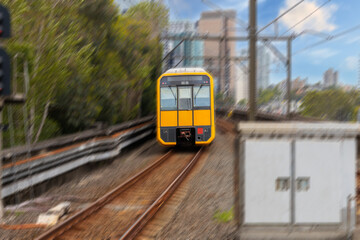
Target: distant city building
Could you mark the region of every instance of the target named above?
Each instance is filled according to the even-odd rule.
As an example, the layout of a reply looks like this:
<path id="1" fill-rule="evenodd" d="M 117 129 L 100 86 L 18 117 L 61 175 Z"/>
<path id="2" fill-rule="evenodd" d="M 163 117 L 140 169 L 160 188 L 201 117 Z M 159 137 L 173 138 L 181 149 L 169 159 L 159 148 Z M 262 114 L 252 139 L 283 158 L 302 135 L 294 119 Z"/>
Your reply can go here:
<path id="1" fill-rule="evenodd" d="M 317 83 L 309 85 L 307 85 L 307 87 L 306 91 L 319 91 L 323 90 L 323 84 L 321 82 L 317 82 Z"/>
<path id="2" fill-rule="evenodd" d="M 164 56 L 168 55 L 168 56 L 164 65 L 165 70 L 175 67 L 203 67 L 203 42 L 197 40 L 193 41 L 187 40 L 183 41 L 180 45 L 181 40 L 169 40 L 163 42 L 164 46 Z M 167 34 L 175 36 L 186 36 L 196 34 L 196 27 L 194 23 L 190 21 L 184 20 L 179 21 L 171 21 L 167 30 Z"/>
<path id="3" fill-rule="evenodd" d="M 300 94 L 306 91 L 307 85 L 307 78 L 302 79 L 299 77 L 298 77 L 291 81 L 291 91 L 295 91 L 297 93 L 295 94 Z M 278 88 L 281 92 L 280 98 L 283 99 L 285 99 L 287 95 L 287 79 L 286 79 L 282 81 L 277 85 Z"/>
<path id="4" fill-rule="evenodd" d="M 235 81 L 235 94 L 234 99 L 235 97 L 235 102 L 237 103 L 243 99 L 248 100 L 248 67 L 247 63 L 234 63 L 235 67 L 236 74 Z M 239 54 L 241 56 L 246 56 L 247 54 L 247 50 L 243 49 Z"/>
<path id="5" fill-rule="evenodd" d="M 339 88 L 346 92 L 348 92 L 352 91 L 356 89 L 356 87 L 352 85 L 348 85 L 342 84 L 341 85 L 339 84 L 341 86 L 338 86 Z"/>
<path id="6" fill-rule="evenodd" d="M 302 79 L 299 77 L 298 77 L 292 81 L 291 86 L 291 90 L 294 91 L 299 92 L 303 92 L 306 86 L 307 82 L 307 78 L 303 79 Z"/>
<path id="7" fill-rule="evenodd" d="M 258 46 L 257 49 L 257 89 L 262 89 L 262 90 L 266 89 L 269 85 L 270 73 L 270 55 L 265 46 Z"/>
<path id="8" fill-rule="evenodd" d="M 216 92 L 222 92 L 234 97 L 235 91 L 235 80 L 236 76 L 234 63 L 230 60 L 227 61 L 225 57 L 227 52 L 227 57 L 235 56 L 236 50 L 236 41 L 223 41 L 220 43 L 217 41 L 210 41 L 204 40 L 204 66 L 214 77 Z M 198 32 L 201 34 L 212 34 L 216 35 L 223 34 L 225 37 L 236 36 L 235 26 L 236 28 L 236 10 L 224 10 L 222 11 L 218 10 L 216 11 L 207 11 L 202 13 L 199 21 L 198 22 Z"/>
<path id="9" fill-rule="evenodd" d="M 328 87 L 335 86 L 338 84 L 338 73 L 336 70 L 335 72 L 333 68 L 330 68 L 324 73 L 323 82 L 324 87 Z"/>

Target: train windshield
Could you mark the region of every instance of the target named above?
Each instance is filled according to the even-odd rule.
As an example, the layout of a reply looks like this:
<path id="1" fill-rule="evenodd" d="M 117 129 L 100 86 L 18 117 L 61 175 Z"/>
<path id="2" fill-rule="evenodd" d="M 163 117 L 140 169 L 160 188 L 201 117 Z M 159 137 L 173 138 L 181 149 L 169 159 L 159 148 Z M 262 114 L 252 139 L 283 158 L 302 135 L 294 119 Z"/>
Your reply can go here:
<path id="1" fill-rule="evenodd" d="M 191 86 L 183 86 L 185 87 L 180 87 L 178 88 L 179 92 L 179 110 L 191 110 L 192 108 L 192 101 Z"/>
<path id="2" fill-rule="evenodd" d="M 161 91 L 160 97 L 161 99 L 161 110 L 177 110 L 177 91 L 176 87 L 164 87 L 160 89 Z"/>
<path id="3" fill-rule="evenodd" d="M 194 107 L 210 107 L 210 87 L 201 85 L 202 86 L 194 86 L 193 90 L 194 100 Z"/>

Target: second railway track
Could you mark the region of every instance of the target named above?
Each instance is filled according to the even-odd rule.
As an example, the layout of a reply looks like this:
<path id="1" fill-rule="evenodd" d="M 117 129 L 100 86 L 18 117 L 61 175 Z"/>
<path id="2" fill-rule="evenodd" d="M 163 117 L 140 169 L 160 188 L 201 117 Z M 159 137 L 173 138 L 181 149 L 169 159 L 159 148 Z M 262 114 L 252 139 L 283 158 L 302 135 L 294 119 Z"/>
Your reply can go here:
<path id="1" fill-rule="evenodd" d="M 163 204 L 171 195 L 185 178 L 200 157 L 203 150 L 201 147 L 199 150 L 183 152 L 172 150 L 167 153 L 154 163 L 131 178 L 83 210 L 41 235 L 36 239 L 133 239 L 141 230 Z"/>

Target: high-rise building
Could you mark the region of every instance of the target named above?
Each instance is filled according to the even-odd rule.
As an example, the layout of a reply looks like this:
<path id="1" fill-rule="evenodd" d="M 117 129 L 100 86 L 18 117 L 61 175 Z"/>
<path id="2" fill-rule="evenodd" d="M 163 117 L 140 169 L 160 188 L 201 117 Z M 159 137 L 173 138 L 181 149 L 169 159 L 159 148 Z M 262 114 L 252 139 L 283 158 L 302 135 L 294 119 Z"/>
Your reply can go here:
<path id="1" fill-rule="evenodd" d="M 237 103 L 243 99 L 248 100 L 248 74 L 247 69 L 239 65 L 235 65 L 236 76 L 235 83 L 235 94 L 234 99 L 236 103 Z"/>
<path id="2" fill-rule="evenodd" d="M 164 66 L 165 70 L 175 67 L 203 67 L 203 42 L 198 40 L 192 41 L 188 40 L 182 41 L 182 44 L 180 40 L 168 40 L 164 42 L 164 56 L 169 55 L 166 60 Z M 171 21 L 167 30 L 167 34 L 174 36 L 186 36 L 196 34 L 196 27 L 194 23 L 190 21 L 184 20 L 178 21 Z"/>
<path id="3" fill-rule="evenodd" d="M 326 71 L 325 72 L 323 78 L 323 83 L 324 87 L 327 87 L 336 86 L 338 82 L 338 73 L 336 70 L 335 72 L 333 68 L 331 68 Z"/>
<path id="4" fill-rule="evenodd" d="M 244 63 L 236 62 L 238 63 L 234 63 L 235 67 L 236 74 L 235 81 L 235 94 L 234 98 L 236 103 L 237 103 L 243 99 L 248 100 L 248 66 L 247 62 L 242 62 Z M 239 55 L 245 57 L 247 56 L 247 50 L 244 49 L 240 51 Z"/>
<path id="5" fill-rule="evenodd" d="M 293 80 L 292 79 L 291 86 L 291 90 L 294 91 L 298 91 L 304 89 L 307 83 L 307 78 L 302 79 L 299 77 L 298 77 Z"/>
<path id="6" fill-rule="evenodd" d="M 261 45 L 257 47 L 257 89 L 265 89 L 269 86 L 270 64 L 270 55 L 266 48 L 266 47 Z"/>
<path id="7" fill-rule="evenodd" d="M 234 97 L 235 92 L 234 87 L 236 73 L 235 72 L 235 65 L 230 61 L 230 57 L 235 55 L 236 49 L 236 45 L 235 41 L 220 41 L 222 42 L 205 40 L 204 43 L 204 66 L 214 77 L 216 92 L 222 92 L 230 96 Z M 225 38 L 236 35 L 235 27 L 236 27 L 236 10 L 224 10 L 222 11 L 211 11 L 203 12 L 199 21 L 198 22 L 198 32 L 201 34 L 223 35 Z"/>

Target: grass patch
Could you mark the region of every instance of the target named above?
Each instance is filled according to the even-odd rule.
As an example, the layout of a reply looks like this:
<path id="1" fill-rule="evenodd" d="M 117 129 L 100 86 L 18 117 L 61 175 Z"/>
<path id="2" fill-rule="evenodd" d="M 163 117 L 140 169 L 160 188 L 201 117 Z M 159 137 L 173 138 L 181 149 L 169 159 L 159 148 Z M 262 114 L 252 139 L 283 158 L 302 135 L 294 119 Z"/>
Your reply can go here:
<path id="1" fill-rule="evenodd" d="M 14 214 L 16 217 L 19 217 L 23 215 L 25 213 L 21 211 L 15 211 Z"/>
<path id="2" fill-rule="evenodd" d="M 213 219 L 218 221 L 219 222 L 226 223 L 231 221 L 231 219 L 232 221 L 234 217 L 233 210 L 233 206 L 230 210 L 221 212 L 222 211 L 216 210 L 216 211 L 213 216 Z"/>
<path id="3" fill-rule="evenodd" d="M 4 217 L 9 217 L 7 216 L 11 215 L 12 212 L 10 210 L 6 210 L 4 213 Z"/>

